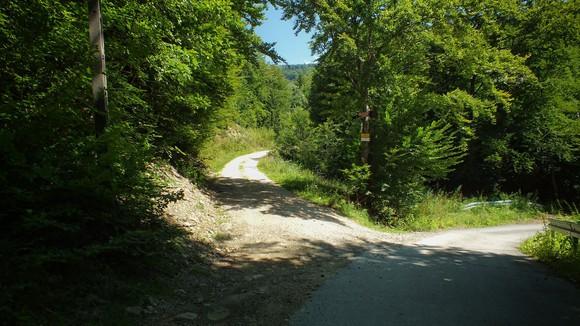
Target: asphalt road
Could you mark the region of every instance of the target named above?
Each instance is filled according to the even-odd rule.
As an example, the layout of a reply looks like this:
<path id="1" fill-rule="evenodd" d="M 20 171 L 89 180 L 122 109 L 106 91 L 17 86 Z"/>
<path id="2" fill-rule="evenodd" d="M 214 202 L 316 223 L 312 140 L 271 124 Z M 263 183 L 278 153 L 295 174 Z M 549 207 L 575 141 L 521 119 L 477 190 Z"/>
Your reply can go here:
<path id="1" fill-rule="evenodd" d="M 355 258 L 352 263 L 327 280 L 312 296 L 310 300 L 290 318 L 290 326 L 312 325 L 350 325 L 354 326 L 371 325 L 580 325 L 580 291 L 577 286 L 553 275 L 542 265 L 523 256 L 516 248 L 520 242 L 540 229 L 540 225 L 516 225 L 488 228 L 445 232 L 410 245 L 382 246 L 371 247 L 368 252 Z"/>

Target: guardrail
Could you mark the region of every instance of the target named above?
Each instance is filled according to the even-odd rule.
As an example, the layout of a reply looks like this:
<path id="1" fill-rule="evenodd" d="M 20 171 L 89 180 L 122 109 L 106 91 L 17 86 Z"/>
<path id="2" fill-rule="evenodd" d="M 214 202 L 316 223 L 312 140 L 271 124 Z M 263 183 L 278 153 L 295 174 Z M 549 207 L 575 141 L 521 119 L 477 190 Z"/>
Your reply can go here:
<path id="1" fill-rule="evenodd" d="M 463 206 L 462 210 L 469 210 L 477 207 L 484 206 L 509 206 L 513 204 L 515 204 L 513 200 L 498 200 L 496 201 L 488 201 L 472 202 L 467 204 Z M 541 208 L 541 205 L 528 201 L 527 204 L 528 206 L 537 208 Z"/>
<path id="2" fill-rule="evenodd" d="M 463 206 L 463 210 L 468 210 L 481 206 L 508 206 L 512 204 L 512 200 L 500 200 L 498 201 L 492 201 L 474 202 L 467 204 Z"/>
<path id="3" fill-rule="evenodd" d="M 578 240 L 580 237 L 580 223 L 559 220 L 552 218 L 548 218 L 548 227 L 553 231 L 559 232 L 568 235 L 571 239 L 574 253 L 576 252 L 578 247 Z"/>

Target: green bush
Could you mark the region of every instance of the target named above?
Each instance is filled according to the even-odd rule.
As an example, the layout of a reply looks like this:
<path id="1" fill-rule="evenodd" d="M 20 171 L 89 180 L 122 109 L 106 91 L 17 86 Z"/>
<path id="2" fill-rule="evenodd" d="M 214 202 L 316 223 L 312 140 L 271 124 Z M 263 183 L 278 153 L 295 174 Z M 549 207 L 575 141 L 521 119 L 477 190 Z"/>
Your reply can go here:
<path id="1" fill-rule="evenodd" d="M 73 273 L 85 273 L 87 266 L 94 268 L 92 272 L 98 273 L 105 269 L 130 268 L 136 264 L 144 264 L 147 259 L 166 251 L 178 234 L 161 219 L 163 210 L 168 203 L 179 198 L 181 194 L 169 192 L 163 183 L 151 170 L 151 156 L 145 139 L 135 139 L 130 136 L 130 129 L 113 127 L 109 129 L 98 143 L 91 137 L 73 139 L 69 138 L 64 142 L 57 142 L 43 153 L 19 151 L 1 145 L 3 157 L 20 158 L 2 164 L 0 175 L 4 182 L 0 192 L 0 204 L 3 208 L 0 218 L 3 225 L 3 235 L 0 241 L 0 278 L 2 285 L 0 300 L 4 320 L 12 320 L 20 315 L 41 317 L 45 313 L 44 308 L 63 298 L 61 288 L 69 286 L 73 288 L 80 285 L 72 283 Z M 95 154 L 102 147 L 108 148 L 96 158 Z M 48 294 L 37 295 L 41 289 Z"/>
<path id="2" fill-rule="evenodd" d="M 525 241 L 521 246 L 523 252 L 535 257 L 541 261 L 546 263 L 554 268 L 560 273 L 577 281 L 580 281 L 580 248 L 574 252 L 571 237 L 565 235 L 557 232 L 546 230 Z M 575 220 L 580 221 L 577 215 Z"/>
<path id="3" fill-rule="evenodd" d="M 372 210 L 374 216 L 383 222 L 395 224 L 410 213 L 414 205 L 421 200 L 426 190 L 426 182 L 443 178 L 462 158 L 462 149 L 454 143 L 453 134 L 449 132 L 449 126 L 434 122 L 424 127 L 417 127 L 408 137 L 389 131 L 386 141 L 380 139 L 375 149 L 384 148 L 384 156 L 371 158 L 375 168 L 365 165 L 356 165 L 359 143 L 352 138 L 353 124 L 343 123 L 335 123 L 331 119 L 314 126 L 307 111 L 300 109 L 284 114 L 281 120 L 281 129 L 276 138 L 278 152 L 282 157 L 296 162 L 320 175 L 343 180 L 351 188 L 351 194 L 356 202 L 367 204 Z"/>
<path id="4" fill-rule="evenodd" d="M 345 123 L 336 123 L 331 121 L 327 121 L 316 126 L 313 126 L 309 112 L 301 108 L 298 108 L 283 115 L 280 124 L 280 130 L 277 135 L 276 140 L 278 153 L 285 158 L 294 161 L 299 162 L 306 167 L 322 175 L 336 177 L 341 176 L 341 170 L 350 168 L 355 159 L 356 150 L 350 137 L 345 137 L 345 130 L 351 128 Z"/>
<path id="5" fill-rule="evenodd" d="M 349 198 L 349 200 L 356 202 L 354 203 L 362 204 L 364 199 L 365 199 L 368 191 L 368 185 L 371 175 L 370 167 L 368 164 L 360 165 L 353 164 L 350 168 L 341 170 L 346 185 Z"/>
<path id="6" fill-rule="evenodd" d="M 427 190 L 426 184 L 435 180 L 443 179 L 452 168 L 461 161 L 462 149 L 454 143 L 453 134 L 449 132 L 449 126 L 434 122 L 424 127 L 418 126 L 406 136 L 395 132 L 388 132 L 383 141 L 375 146 L 384 148 L 383 157 L 378 157 L 373 160 L 373 183 L 370 189 L 372 193 L 371 206 L 377 218 L 394 225 L 409 215 L 416 204 L 421 201 Z M 397 124 L 396 120 L 393 125 Z"/>
<path id="7" fill-rule="evenodd" d="M 301 108 L 296 109 L 282 114 L 280 122 L 280 130 L 276 136 L 277 151 L 281 156 L 291 160 L 297 161 L 310 160 L 312 149 L 308 140 L 310 139 L 313 132 L 313 124 L 310 119 L 308 111 Z"/>

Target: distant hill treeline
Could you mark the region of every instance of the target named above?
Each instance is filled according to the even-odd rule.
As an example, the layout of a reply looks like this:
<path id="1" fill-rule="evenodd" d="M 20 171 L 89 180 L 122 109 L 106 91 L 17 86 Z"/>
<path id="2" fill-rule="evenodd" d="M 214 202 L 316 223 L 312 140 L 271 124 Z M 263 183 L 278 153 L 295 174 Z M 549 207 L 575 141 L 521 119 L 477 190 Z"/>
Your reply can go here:
<path id="1" fill-rule="evenodd" d="M 298 76 L 314 68 L 316 64 L 294 64 L 292 65 L 278 65 L 278 66 L 282 71 L 284 75 L 288 80 L 293 81 L 297 80 Z"/>

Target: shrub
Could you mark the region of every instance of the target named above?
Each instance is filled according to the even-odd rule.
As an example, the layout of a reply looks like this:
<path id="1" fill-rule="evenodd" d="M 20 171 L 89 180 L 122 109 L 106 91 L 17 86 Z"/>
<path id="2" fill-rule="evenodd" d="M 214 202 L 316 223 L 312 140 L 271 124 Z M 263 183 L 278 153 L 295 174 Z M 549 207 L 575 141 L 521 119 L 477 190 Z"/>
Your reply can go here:
<path id="1" fill-rule="evenodd" d="M 69 138 L 52 146 L 43 148 L 42 154 L 27 152 L 14 146 L 2 146 L 3 157 L 20 158 L 3 162 L 0 176 L 3 181 L 3 186 L 0 191 L 0 204 L 3 208 L 0 218 L 3 225 L 3 235 L 0 241 L 0 278 L 2 285 L 0 304 L 7 310 L 1 312 L 7 321 L 17 317 L 11 314 L 43 315 L 36 310 L 45 308 L 60 290 L 53 295 L 52 291 L 71 285 L 72 275 L 96 266 L 107 266 L 115 270 L 122 265 L 124 269 L 129 269 L 168 248 L 177 233 L 166 227 L 162 218 L 163 210 L 168 203 L 179 198 L 180 194 L 167 191 L 163 183 L 150 169 L 152 158 L 146 140 L 129 136 L 127 126 L 112 127 L 98 142 L 90 136 L 74 140 Z M 37 295 L 40 287 L 49 294 L 41 296 Z M 107 150 L 95 156 L 105 146 Z"/>
<path id="2" fill-rule="evenodd" d="M 277 149 L 280 155 L 285 158 L 294 161 L 299 162 L 306 167 L 322 175 L 334 177 L 341 177 L 341 170 L 351 167 L 351 165 L 355 160 L 356 144 L 353 144 L 351 137 L 346 137 L 348 131 L 350 127 L 347 123 L 337 123 L 329 120 L 314 127 L 309 114 L 306 110 L 300 108 L 282 115 L 280 130 L 276 138 L 277 144 Z"/>
<path id="3" fill-rule="evenodd" d="M 352 164 L 351 168 L 345 169 L 342 170 L 343 175 L 347 189 L 347 192 L 350 200 L 360 204 L 367 195 L 368 183 L 371 177 L 370 166 L 366 164 L 360 165 Z"/>
<path id="4" fill-rule="evenodd" d="M 426 182 L 444 178 L 453 167 L 461 161 L 463 149 L 454 144 L 453 134 L 449 132 L 449 126 L 434 122 L 427 126 L 416 128 L 414 132 L 407 136 L 399 136 L 399 139 L 393 138 L 386 140 L 392 144 L 386 146 L 382 159 L 377 159 L 373 171 L 373 177 L 376 181 L 372 189 L 372 209 L 379 219 L 394 223 L 410 214 L 413 208 L 423 197 L 426 192 Z"/>
<path id="5" fill-rule="evenodd" d="M 560 273 L 577 281 L 580 281 L 580 248 L 574 252 L 571 238 L 563 234 L 546 230 L 525 241 L 521 247 L 522 251 L 529 255 L 533 256 L 557 269 Z M 575 220 L 580 221 L 577 215 Z"/>

